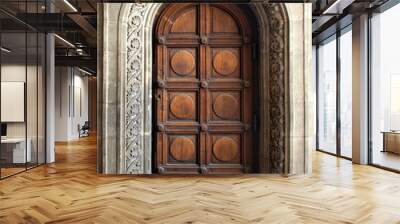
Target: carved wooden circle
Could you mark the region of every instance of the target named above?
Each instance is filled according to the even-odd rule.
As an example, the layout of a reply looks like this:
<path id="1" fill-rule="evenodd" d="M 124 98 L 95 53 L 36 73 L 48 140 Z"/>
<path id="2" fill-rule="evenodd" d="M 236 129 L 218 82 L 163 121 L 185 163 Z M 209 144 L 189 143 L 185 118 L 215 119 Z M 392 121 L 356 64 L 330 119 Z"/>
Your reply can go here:
<path id="1" fill-rule="evenodd" d="M 231 138 L 227 137 L 223 137 L 215 141 L 215 142 L 213 146 L 213 153 L 216 158 L 217 159 L 221 161 L 226 162 L 230 161 L 236 158 L 239 152 L 239 147 L 236 141 Z"/>
<path id="2" fill-rule="evenodd" d="M 217 53 L 214 57 L 213 62 L 213 66 L 216 72 L 217 72 L 222 75 L 229 75 L 233 73 L 236 69 L 239 63 L 238 59 L 236 55 L 230 51 L 226 50 L 221 50 L 221 51 Z"/>
<path id="3" fill-rule="evenodd" d="M 171 101 L 170 106 L 170 110 L 173 115 L 177 118 L 184 119 L 192 118 L 195 111 L 195 104 L 192 98 L 188 95 L 181 94 L 174 97 Z"/>
<path id="4" fill-rule="evenodd" d="M 239 104 L 237 100 L 231 95 L 227 94 L 221 94 L 216 97 L 214 101 L 213 108 L 214 111 L 217 116 L 223 119 L 234 119 L 237 115 L 239 112 Z"/>
<path id="5" fill-rule="evenodd" d="M 171 59 L 171 67 L 173 71 L 179 75 L 187 75 L 191 73 L 195 67 L 195 60 L 193 56 L 189 51 L 185 50 L 181 50 L 173 54 L 173 55 Z"/>
<path id="6" fill-rule="evenodd" d="M 193 142 L 190 138 L 184 137 L 179 137 L 175 139 L 174 140 L 170 146 L 170 152 L 172 156 L 175 160 L 182 161 L 192 160 L 194 156 L 195 151 L 195 147 Z"/>

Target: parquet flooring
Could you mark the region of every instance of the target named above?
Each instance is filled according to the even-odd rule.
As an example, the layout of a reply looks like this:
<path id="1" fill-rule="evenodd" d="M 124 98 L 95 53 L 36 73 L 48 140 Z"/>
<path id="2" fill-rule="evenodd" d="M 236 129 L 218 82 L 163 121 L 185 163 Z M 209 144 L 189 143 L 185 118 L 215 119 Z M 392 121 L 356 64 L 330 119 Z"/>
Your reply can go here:
<path id="1" fill-rule="evenodd" d="M 5 168 L 4 167 L 2 168 L 1 169 L 1 173 L 2 177 L 5 177 L 10 176 L 17 173 L 25 171 L 25 167 L 21 168 L 7 168 L 9 167 Z"/>
<path id="2" fill-rule="evenodd" d="M 312 175 L 286 178 L 274 175 L 250 175 L 219 177 L 205 177 L 199 176 L 179 177 L 153 176 L 149 177 L 111 176 L 96 175 L 95 166 L 95 138 L 88 138 L 67 144 L 57 144 L 57 163 L 40 167 L 7 179 L 0 181 L 0 223 L 173 223 L 210 223 L 214 224 L 227 223 L 369 223 L 377 224 L 400 223 L 400 175 L 372 167 L 353 165 L 348 161 L 320 153 L 314 153 L 314 171 Z"/>
<path id="3" fill-rule="evenodd" d="M 386 167 L 397 170 L 400 170 L 400 155 L 398 154 L 387 152 L 383 152 L 376 150 L 375 149 L 373 156 L 373 160 L 374 164 L 380 165 Z"/>

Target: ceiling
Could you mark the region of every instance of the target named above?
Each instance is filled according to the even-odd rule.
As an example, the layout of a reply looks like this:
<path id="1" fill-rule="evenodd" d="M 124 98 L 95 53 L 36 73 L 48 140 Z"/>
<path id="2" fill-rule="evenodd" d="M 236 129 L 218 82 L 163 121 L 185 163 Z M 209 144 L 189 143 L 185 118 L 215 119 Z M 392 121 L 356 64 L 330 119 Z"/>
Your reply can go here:
<path id="1" fill-rule="evenodd" d="M 313 40 L 313 44 L 317 44 L 335 34 L 337 31 L 342 29 L 351 24 L 354 17 L 358 17 L 360 15 L 364 13 L 374 12 L 383 5 L 393 0 L 313 0 L 313 13 L 313 22 L 312 26 Z"/>
<path id="2" fill-rule="evenodd" d="M 3 41 L 1 45 L 13 50 L 6 55 L 10 58 L 24 58 L 27 54 L 30 59 L 32 55 L 36 55 L 37 48 L 31 42 L 38 42 L 31 39 L 39 33 L 48 32 L 55 33 L 55 43 L 56 65 L 61 65 L 78 66 L 91 72 L 96 74 L 96 57 L 97 33 L 96 29 L 97 25 L 97 3 L 90 0 L 48 0 L 46 5 L 46 0 L 0 0 L 0 19 Z"/>
<path id="3" fill-rule="evenodd" d="M 29 54 L 36 48 L 33 43 L 29 43 L 25 52 L 25 40 L 23 37 L 26 30 L 34 32 L 53 32 L 57 34 L 55 39 L 56 51 L 56 64 L 61 65 L 80 66 L 92 71 L 95 73 L 96 69 L 97 19 L 97 2 L 133 2 L 133 0 L 47 0 L 47 5 L 45 0 L 0 0 L 0 16 L 1 30 L 8 35 L 3 35 L 4 40 L 3 43 L 8 43 L 10 47 L 15 49 L 12 54 L 16 57 L 19 55 Z M 314 44 L 318 43 L 324 39 L 335 34 L 337 30 L 351 24 L 352 18 L 367 11 L 378 7 L 389 0 L 312 0 L 313 25 L 312 23 L 313 41 Z M 273 0 L 269 2 L 311 2 L 307 0 Z M 218 0 L 218 2 L 231 2 L 231 0 Z M 157 0 L 160 2 L 169 2 L 166 0 Z M 154 0 L 141 0 L 144 2 Z M 243 0 L 243 2 L 248 2 L 248 0 Z M 187 0 L 189 3 L 193 0 Z"/>

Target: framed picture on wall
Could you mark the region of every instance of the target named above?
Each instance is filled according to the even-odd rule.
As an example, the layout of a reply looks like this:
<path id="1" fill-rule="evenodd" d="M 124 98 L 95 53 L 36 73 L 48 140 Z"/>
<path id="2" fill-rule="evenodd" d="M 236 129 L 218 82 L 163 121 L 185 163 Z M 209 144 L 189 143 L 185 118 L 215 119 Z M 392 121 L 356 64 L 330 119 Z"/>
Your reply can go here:
<path id="1" fill-rule="evenodd" d="M 25 105 L 25 82 L 1 82 L 1 122 L 25 122 L 25 108 L 24 103 Z"/>

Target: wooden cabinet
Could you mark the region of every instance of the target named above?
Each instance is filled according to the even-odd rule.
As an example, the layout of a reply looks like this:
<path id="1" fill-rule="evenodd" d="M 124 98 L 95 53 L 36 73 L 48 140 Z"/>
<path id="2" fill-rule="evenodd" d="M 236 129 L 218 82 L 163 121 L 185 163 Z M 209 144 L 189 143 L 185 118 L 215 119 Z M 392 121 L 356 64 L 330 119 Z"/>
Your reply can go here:
<path id="1" fill-rule="evenodd" d="M 155 87 L 157 132 L 156 140 L 157 168 L 160 173 L 241 173 L 251 170 L 252 144 L 252 130 L 251 126 L 253 113 L 252 96 L 253 92 L 252 87 L 253 62 L 251 57 L 253 40 L 251 25 L 240 7 L 232 4 L 171 4 L 161 14 L 156 27 L 156 81 Z"/>
<path id="2" fill-rule="evenodd" d="M 383 152 L 390 152 L 400 154 L 400 132 L 382 132 L 383 134 Z"/>

